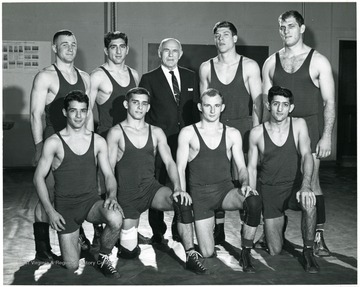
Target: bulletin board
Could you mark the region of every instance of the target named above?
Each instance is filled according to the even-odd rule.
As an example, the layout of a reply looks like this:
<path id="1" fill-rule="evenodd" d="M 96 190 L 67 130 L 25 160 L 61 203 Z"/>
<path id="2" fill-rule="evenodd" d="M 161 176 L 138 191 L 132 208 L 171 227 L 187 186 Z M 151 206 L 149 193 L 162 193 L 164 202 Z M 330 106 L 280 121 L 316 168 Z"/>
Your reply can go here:
<path id="1" fill-rule="evenodd" d="M 3 45 L 3 114 L 29 114 L 30 104 L 30 94 L 34 77 L 42 69 L 50 65 L 51 63 L 51 42 L 46 41 L 10 41 L 4 40 Z"/>

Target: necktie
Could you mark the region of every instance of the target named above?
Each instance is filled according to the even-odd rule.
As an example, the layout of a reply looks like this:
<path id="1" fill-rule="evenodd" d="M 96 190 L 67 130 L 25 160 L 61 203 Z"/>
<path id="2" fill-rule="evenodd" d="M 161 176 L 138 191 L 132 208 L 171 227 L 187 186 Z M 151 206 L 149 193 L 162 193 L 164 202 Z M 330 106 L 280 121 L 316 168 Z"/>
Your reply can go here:
<path id="1" fill-rule="evenodd" d="M 178 82 L 176 77 L 174 73 L 174 71 L 170 71 L 170 73 L 172 77 L 172 81 L 174 93 L 174 96 L 177 104 L 179 105 L 180 97 L 180 91 Z"/>

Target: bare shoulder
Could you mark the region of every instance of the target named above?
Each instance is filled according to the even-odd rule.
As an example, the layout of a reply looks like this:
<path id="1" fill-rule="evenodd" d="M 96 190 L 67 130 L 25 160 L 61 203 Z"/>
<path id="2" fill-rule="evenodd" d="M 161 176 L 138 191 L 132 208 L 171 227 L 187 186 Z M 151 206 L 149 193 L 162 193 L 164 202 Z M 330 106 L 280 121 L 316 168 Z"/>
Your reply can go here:
<path id="1" fill-rule="evenodd" d="M 80 72 L 81 77 L 87 80 L 91 79 L 90 78 L 89 74 L 86 72 L 79 69 L 78 68 L 79 74 Z"/>
<path id="2" fill-rule="evenodd" d="M 160 137 L 165 136 L 165 134 L 163 130 L 159 127 L 158 126 L 150 125 L 151 130 L 152 134 L 156 136 L 157 137 L 162 136 Z"/>
<path id="3" fill-rule="evenodd" d="M 44 145 L 44 149 L 51 150 L 56 150 L 61 144 L 61 140 L 57 134 L 54 134 L 52 135 L 46 139 Z"/>
<path id="4" fill-rule="evenodd" d="M 133 75 L 133 76 L 137 76 L 138 77 L 139 76 L 138 72 L 134 69 L 128 66 L 127 66 L 130 70 Z"/>
<path id="5" fill-rule="evenodd" d="M 293 117 L 292 119 L 293 127 L 296 128 L 301 129 L 306 127 L 307 129 L 307 125 L 306 122 L 303 118 L 299 118 Z"/>
<path id="6" fill-rule="evenodd" d="M 250 138 L 256 140 L 262 136 L 263 134 L 263 127 L 261 123 L 260 125 L 258 125 L 252 128 L 250 132 Z"/>
<path id="7" fill-rule="evenodd" d="M 188 125 L 181 129 L 179 136 L 180 137 L 183 139 L 191 139 L 192 137 L 195 133 L 195 131 L 192 125 Z"/>
<path id="8" fill-rule="evenodd" d="M 243 56 L 243 63 L 244 69 L 259 69 L 259 67 L 258 63 L 254 60 L 250 58 Z"/>
<path id="9" fill-rule="evenodd" d="M 100 67 L 98 67 L 94 69 L 90 74 L 91 77 L 95 76 L 96 77 L 100 77 L 106 74 L 105 73 Z"/>
<path id="10" fill-rule="evenodd" d="M 276 54 L 277 52 L 273 54 L 268 57 L 265 61 L 263 66 L 266 67 L 266 66 L 268 67 L 275 66 L 276 58 Z"/>
<path id="11" fill-rule="evenodd" d="M 226 130 L 228 134 L 228 136 L 230 136 L 232 138 L 241 137 L 241 134 L 239 130 L 233 127 L 227 126 L 226 125 Z"/>
<path id="12" fill-rule="evenodd" d="M 205 74 L 210 72 L 210 61 L 212 59 L 210 59 L 206 61 L 205 61 L 201 64 L 199 69 L 200 73 L 201 73 Z"/>
<path id="13" fill-rule="evenodd" d="M 122 130 L 118 124 L 114 126 L 109 129 L 107 136 L 109 139 L 109 137 L 114 138 L 118 137 L 122 134 Z"/>
<path id="14" fill-rule="evenodd" d="M 324 66 L 330 66 L 330 62 L 329 61 L 326 57 L 316 50 L 315 50 L 313 54 L 312 61 L 312 63 L 315 67 L 319 67 L 320 68 Z"/>
<path id="15" fill-rule="evenodd" d="M 57 77 L 57 74 L 55 69 L 53 65 L 46 67 L 39 71 L 36 75 L 35 80 L 42 80 L 40 81 L 47 80 L 51 80 Z"/>

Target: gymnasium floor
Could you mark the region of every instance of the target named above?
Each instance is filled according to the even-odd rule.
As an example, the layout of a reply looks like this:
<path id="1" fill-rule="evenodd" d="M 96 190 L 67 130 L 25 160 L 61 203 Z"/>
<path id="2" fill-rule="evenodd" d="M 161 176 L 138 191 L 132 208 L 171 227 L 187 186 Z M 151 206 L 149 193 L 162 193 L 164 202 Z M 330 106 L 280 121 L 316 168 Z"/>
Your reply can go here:
<path id="1" fill-rule="evenodd" d="M 117 259 L 116 254 L 118 249 L 114 248 L 111 259 L 123 277 L 119 280 L 107 279 L 90 264 L 85 263 L 78 276 L 57 265 L 44 264 L 40 265 L 33 262 L 35 254 L 33 236 L 33 212 L 37 198 L 32 182 L 33 170 L 3 170 L 3 284 L 26 285 L 150 285 L 253 285 L 274 284 L 278 285 L 329 284 L 341 285 L 346 284 L 358 284 L 357 259 L 357 168 L 342 168 L 331 165 L 320 169 L 321 183 L 326 196 L 327 212 L 327 223 L 325 237 L 327 245 L 332 252 L 331 256 L 317 259 L 321 269 L 319 274 L 309 274 L 304 271 L 300 260 L 301 249 L 300 212 L 287 212 L 289 219 L 286 237 L 293 247 L 274 257 L 262 250 L 256 249 L 252 251 L 253 262 L 256 268 L 256 274 L 244 274 L 238 263 L 240 248 L 240 221 L 237 212 L 226 212 L 226 243 L 221 246 L 216 246 L 218 257 L 204 260 L 204 264 L 213 274 L 198 276 L 184 269 L 185 254 L 180 244 L 172 240 L 170 234 L 166 233 L 167 245 L 155 246 L 142 244 L 139 259 L 129 260 Z M 148 226 L 147 213 L 142 215 L 139 230 L 144 236 L 151 237 L 151 231 Z M 51 230 L 50 237 L 54 252 L 60 254 L 55 231 Z M 92 226 L 86 222 L 84 228 L 88 238 L 92 239 L 93 233 Z M 172 212 L 166 212 L 165 217 L 169 228 L 172 217 Z"/>

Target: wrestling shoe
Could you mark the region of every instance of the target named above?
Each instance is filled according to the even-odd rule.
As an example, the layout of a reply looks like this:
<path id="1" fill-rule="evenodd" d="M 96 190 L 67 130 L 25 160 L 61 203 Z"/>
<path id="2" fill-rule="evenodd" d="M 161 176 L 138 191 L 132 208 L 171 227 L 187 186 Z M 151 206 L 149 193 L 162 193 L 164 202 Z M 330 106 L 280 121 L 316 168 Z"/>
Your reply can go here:
<path id="1" fill-rule="evenodd" d="M 131 259 L 138 258 L 141 252 L 139 245 L 137 245 L 134 250 L 130 251 L 124 247 L 123 246 L 119 246 L 118 249 L 117 257 L 120 258 L 127 259 Z"/>
<path id="2" fill-rule="evenodd" d="M 43 250 L 45 251 L 36 252 L 35 259 L 36 261 L 40 262 L 49 263 L 53 263 L 57 261 L 60 261 L 61 257 L 55 254 L 50 250 Z"/>
<path id="3" fill-rule="evenodd" d="M 114 267 L 113 267 L 108 255 L 100 254 L 99 255 L 98 259 L 96 262 L 96 267 L 102 272 L 105 277 L 117 279 L 121 277 L 120 275 Z"/>
<path id="4" fill-rule="evenodd" d="M 243 268 L 243 272 L 248 273 L 255 273 L 255 269 L 251 262 L 251 257 L 250 252 L 251 254 L 251 248 L 242 247 L 239 263 L 242 268 Z"/>
<path id="5" fill-rule="evenodd" d="M 314 246 L 314 255 L 318 257 L 319 256 L 329 256 L 330 254 L 330 252 L 327 246 L 326 246 L 323 234 L 323 230 L 317 230 L 315 235 Z"/>
<path id="6" fill-rule="evenodd" d="M 214 239 L 215 245 L 219 245 L 225 242 L 225 239 L 224 224 L 222 223 L 218 224 L 215 224 L 214 233 Z"/>
<path id="7" fill-rule="evenodd" d="M 191 271 L 199 275 L 208 274 L 210 274 L 209 270 L 205 268 L 201 262 L 200 263 L 199 257 L 201 258 L 202 256 L 198 252 L 193 249 L 187 252 L 186 251 L 187 256 L 186 261 L 186 269 Z"/>
<path id="8" fill-rule="evenodd" d="M 151 238 L 149 238 L 145 236 L 138 232 L 138 244 L 151 244 Z"/>
<path id="9" fill-rule="evenodd" d="M 313 248 L 304 247 L 303 252 L 304 267 L 305 271 L 313 274 L 316 273 L 318 273 L 320 268 L 315 259 L 313 252 Z"/>

